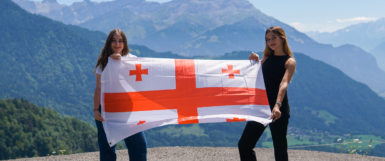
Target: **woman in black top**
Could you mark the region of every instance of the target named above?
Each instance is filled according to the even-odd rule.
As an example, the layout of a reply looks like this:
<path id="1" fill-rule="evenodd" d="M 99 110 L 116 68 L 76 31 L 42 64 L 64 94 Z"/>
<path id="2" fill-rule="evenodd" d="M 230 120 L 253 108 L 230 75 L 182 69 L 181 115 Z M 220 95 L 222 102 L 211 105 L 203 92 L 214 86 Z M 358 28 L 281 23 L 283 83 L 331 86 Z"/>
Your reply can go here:
<path id="1" fill-rule="evenodd" d="M 286 90 L 295 70 L 296 63 L 292 53 L 288 45 L 287 39 L 284 30 L 279 27 L 273 26 L 266 30 L 265 37 L 266 45 L 264 51 L 263 59 L 261 60 L 264 79 L 268 99 L 272 113 L 271 117 L 274 121 L 270 124 L 269 124 L 273 141 L 274 148 L 275 160 L 284 161 L 288 160 L 287 147 L 287 137 L 286 139 L 288 125 L 290 116 L 290 111 L 287 94 Z M 251 121 L 249 121 L 246 126 L 238 144 L 241 161 L 256 161 L 257 159 L 253 150 L 258 140 L 263 133 L 266 127 L 259 123 Z M 248 59 L 259 61 L 259 58 L 257 54 L 252 53 Z"/>

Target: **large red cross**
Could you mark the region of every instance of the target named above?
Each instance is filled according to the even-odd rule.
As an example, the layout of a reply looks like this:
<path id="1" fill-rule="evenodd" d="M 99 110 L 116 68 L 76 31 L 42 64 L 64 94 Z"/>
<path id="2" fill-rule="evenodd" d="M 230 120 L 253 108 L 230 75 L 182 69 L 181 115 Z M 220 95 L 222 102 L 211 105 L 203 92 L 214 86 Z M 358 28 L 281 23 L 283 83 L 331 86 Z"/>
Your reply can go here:
<path id="1" fill-rule="evenodd" d="M 136 75 L 136 81 L 142 81 L 142 74 L 144 74 L 148 75 L 148 69 L 144 69 L 142 70 L 141 68 L 142 64 L 135 64 L 136 68 L 136 70 L 130 70 L 130 75 L 129 73 L 130 77 L 132 75 Z"/>
<path id="2" fill-rule="evenodd" d="M 234 79 L 234 77 L 235 79 L 234 74 L 240 74 L 240 70 L 233 70 L 233 65 L 226 65 L 228 66 L 228 70 L 226 69 L 222 69 L 222 74 L 225 73 L 229 73 L 229 79 Z"/>
<path id="3" fill-rule="evenodd" d="M 218 87 L 196 88 L 196 80 L 194 60 L 187 60 L 175 59 L 175 67 L 176 89 L 168 90 L 147 91 L 120 93 L 104 93 L 104 107 L 105 112 L 127 112 L 142 111 L 165 110 L 169 110 L 176 109 L 178 114 L 178 120 L 179 124 L 184 124 L 199 123 L 197 119 L 199 107 L 207 107 L 233 105 L 269 105 L 265 90 L 254 88 L 228 87 Z M 244 119 L 234 119 L 234 121 L 244 121 Z"/>

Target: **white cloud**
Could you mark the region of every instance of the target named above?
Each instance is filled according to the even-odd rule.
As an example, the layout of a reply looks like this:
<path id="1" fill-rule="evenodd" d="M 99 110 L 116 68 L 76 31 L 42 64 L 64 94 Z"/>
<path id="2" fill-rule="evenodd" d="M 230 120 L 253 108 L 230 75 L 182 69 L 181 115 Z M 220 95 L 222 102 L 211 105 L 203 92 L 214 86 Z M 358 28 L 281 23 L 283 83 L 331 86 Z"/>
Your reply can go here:
<path id="1" fill-rule="evenodd" d="M 315 31 L 322 32 L 333 32 L 340 29 L 355 23 L 351 22 L 343 23 L 338 23 L 334 21 L 335 22 L 329 23 L 318 23 L 306 24 L 302 23 L 302 25 L 296 26 L 290 25 L 292 26 L 296 29 L 301 32 Z"/>
<path id="2" fill-rule="evenodd" d="M 340 23 L 347 22 L 363 21 L 374 21 L 378 19 L 379 18 L 369 17 L 353 17 L 355 18 L 347 19 L 337 19 L 336 21 Z"/>
<path id="3" fill-rule="evenodd" d="M 299 22 L 294 22 L 289 24 L 292 26 L 296 26 L 303 25 Z"/>
<path id="4" fill-rule="evenodd" d="M 291 26 L 295 28 L 296 30 L 301 31 L 306 30 L 307 26 L 306 24 L 298 22 L 293 22 L 289 24 Z"/>

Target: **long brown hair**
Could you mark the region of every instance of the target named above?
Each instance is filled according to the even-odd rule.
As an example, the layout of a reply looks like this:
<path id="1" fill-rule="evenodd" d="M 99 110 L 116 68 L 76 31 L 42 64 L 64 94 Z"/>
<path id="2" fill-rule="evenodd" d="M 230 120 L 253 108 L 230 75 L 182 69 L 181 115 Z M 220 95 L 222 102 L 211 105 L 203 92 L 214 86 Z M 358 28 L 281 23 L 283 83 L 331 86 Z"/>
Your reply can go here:
<path id="1" fill-rule="evenodd" d="M 106 66 L 108 62 L 108 57 L 109 57 L 113 54 L 112 52 L 111 45 L 113 38 L 113 37 L 116 33 L 121 35 L 123 39 L 124 47 L 121 54 L 122 54 L 122 56 L 129 54 L 129 49 L 126 36 L 122 30 L 118 29 L 113 29 L 109 34 L 106 39 L 105 44 L 98 58 L 98 59 L 97 63 L 95 67 L 95 71 L 98 66 L 101 65 L 102 72 Z"/>
<path id="2" fill-rule="evenodd" d="M 286 35 L 284 31 L 281 27 L 275 26 L 271 26 L 273 27 L 268 28 L 265 33 L 265 48 L 263 53 L 263 57 L 266 58 L 274 54 L 274 50 L 271 49 L 267 44 L 266 35 L 270 32 L 272 32 L 278 36 L 283 40 L 283 49 L 286 54 L 293 58 L 295 58 L 294 57 L 289 47 Z"/>

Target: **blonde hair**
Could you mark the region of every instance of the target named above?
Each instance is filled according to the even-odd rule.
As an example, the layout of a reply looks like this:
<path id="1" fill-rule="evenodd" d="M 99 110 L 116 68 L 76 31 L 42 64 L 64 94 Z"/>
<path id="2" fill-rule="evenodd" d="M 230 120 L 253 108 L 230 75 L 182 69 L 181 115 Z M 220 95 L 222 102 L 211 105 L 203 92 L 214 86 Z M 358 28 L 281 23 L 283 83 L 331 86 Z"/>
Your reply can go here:
<path id="1" fill-rule="evenodd" d="M 294 57 L 289 47 L 286 35 L 284 31 L 281 27 L 276 26 L 272 26 L 266 30 L 265 37 L 265 48 L 263 53 L 263 57 L 266 58 L 274 54 L 274 50 L 271 49 L 267 44 L 266 35 L 270 32 L 272 32 L 278 36 L 283 39 L 283 48 L 284 52 L 292 58 L 294 58 Z"/>

